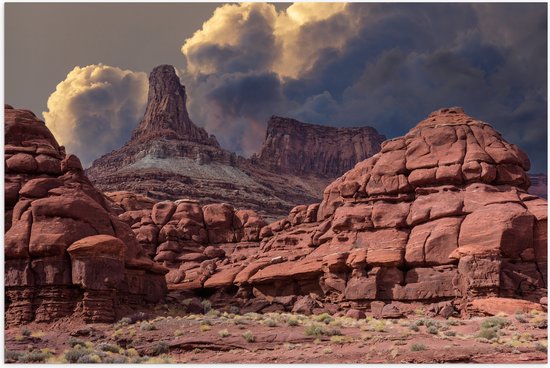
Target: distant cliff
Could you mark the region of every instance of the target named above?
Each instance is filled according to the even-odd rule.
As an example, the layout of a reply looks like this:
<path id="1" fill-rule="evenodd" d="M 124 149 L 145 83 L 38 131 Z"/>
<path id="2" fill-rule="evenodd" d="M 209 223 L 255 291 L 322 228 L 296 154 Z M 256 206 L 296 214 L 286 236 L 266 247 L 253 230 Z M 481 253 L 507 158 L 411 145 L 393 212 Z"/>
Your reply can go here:
<path id="1" fill-rule="evenodd" d="M 313 174 L 331 177 L 337 177 L 355 166 L 355 164 L 379 152 L 381 142 L 385 140 L 384 136 L 379 134 L 374 128 L 368 126 L 355 128 L 340 128 L 309 124 L 303 123 L 294 119 L 273 116 L 269 121 L 265 140 L 258 156 L 253 158 L 258 163 L 268 170 L 285 173 L 301 175 L 306 174 Z"/>
<path id="2" fill-rule="evenodd" d="M 332 128 L 306 124 L 290 119 L 272 118 L 269 123 L 266 140 L 259 157 L 244 158 L 220 147 L 215 137 L 209 134 L 190 119 L 186 106 L 187 94 L 173 67 L 168 65 L 160 65 L 150 73 L 148 101 L 144 117 L 134 131 L 130 140 L 124 146 L 97 159 L 86 172 L 96 187 L 105 192 L 127 191 L 146 196 L 155 200 L 190 198 L 197 199 L 203 204 L 225 202 L 237 208 L 253 209 L 268 218 L 286 215 L 291 208 L 298 204 L 311 204 L 320 200 L 320 194 L 326 185 L 359 162 L 378 152 L 383 138 L 372 128 Z"/>

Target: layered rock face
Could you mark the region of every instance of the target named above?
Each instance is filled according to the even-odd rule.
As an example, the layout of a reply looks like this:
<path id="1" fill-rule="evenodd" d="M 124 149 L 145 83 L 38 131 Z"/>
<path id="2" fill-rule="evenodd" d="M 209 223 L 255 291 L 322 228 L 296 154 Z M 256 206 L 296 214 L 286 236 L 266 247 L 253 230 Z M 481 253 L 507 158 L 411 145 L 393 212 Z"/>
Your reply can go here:
<path id="1" fill-rule="evenodd" d="M 149 89 L 147 106 L 144 117 L 135 131 L 133 132 L 132 141 L 143 142 L 156 138 L 173 139 L 183 139 L 205 145 L 211 145 L 215 147 L 220 147 L 214 136 L 209 136 L 205 130 L 195 125 L 190 119 L 186 107 L 186 94 L 185 87 L 181 85 L 173 67 L 169 65 L 162 65 L 155 68 L 151 73 L 149 79 Z"/>
<path id="2" fill-rule="evenodd" d="M 289 129 L 287 135 L 308 134 L 304 139 L 309 142 L 306 154 L 311 154 L 311 160 L 304 159 L 303 164 L 298 170 L 283 170 L 279 167 L 268 165 L 244 158 L 220 148 L 214 136 L 210 136 L 190 120 L 186 107 L 186 94 L 172 66 L 163 65 L 155 68 L 150 75 L 150 88 L 145 116 L 125 146 L 100 158 L 87 170 L 87 174 L 98 189 L 107 192 L 128 191 L 158 200 L 176 200 L 182 198 L 199 198 L 202 204 L 225 202 L 235 207 L 252 209 L 270 218 L 285 215 L 295 205 L 301 203 L 312 203 L 319 200 L 321 191 L 328 183 L 360 160 L 376 152 L 379 136 L 370 128 L 359 128 L 344 134 L 345 129 L 334 129 L 338 134 L 335 139 L 327 138 L 329 129 L 314 128 Z M 319 131 L 325 132 L 315 143 L 329 145 L 322 150 L 314 149 L 313 134 Z M 295 154 L 285 153 L 287 162 L 293 162 Z M 347 137 L 355 142 L 354 148 L 350 148 Z M 261 157 L 265 161 L 268 155 L 267 150 Z M 273 141 L 268 146 L 273 148 L 277 142 Z M 308 169 L 309 161 L 316 164 Z M 367 142 L 371 135 L 375 141 Z"/>
<path id="3" fill-rule="evenodd" d="M 372 156 L 380 151 L 380 144 L 385 138 L 372 127 L 346 128 L 339 128 L 308 124 L 303 123 L 293 119 L 274 116 L 268 121 L 266 137 L 256 161 L 269 170 L 300 175 L 309 174 L 316 174 L 335 178 L 355 166 L 355 164 Z"/>
<path id="4" fill-rule="evenodd" d="M 129 226 L 119 220 L 108 204 L 103 195 L 94 188 L 84 173 L 79 159 L 73 155 L 66 155 L 46 126 L 31 111 L 15 109 L 8 105 L 5 109 L 5 224 L 5 259 L 6 321 L 8 325 L 36 321 L 52 321 L 63 317 L 78 316 L 89 322 L 110 322 L 114 320 L 117 306 L 122 304 L 135 305 L 163 300 L 166 292 L 165 274 L 167 270 L 150 260 L 136 240 Z"/>
<path id="5" fill-rule="evenodd" d="M 296 311 L 312 310 L 321 306 L 330 312 L 339 308 L 380 308 L 380 314 L 396 315 L 395 305 L 383 307 L 374 302 L 413 303 L 434 303 L 434 310 L 447 314 L 455 308 L 467 312 L 472 301 L 482 297 L 506 297 L 537 301 L 547 292 L 547 201 L 527 193 L 529 160 L 519 148 L 506 142 L 491 126 L 468 116 L 458 107 L 434 112 L 404 136 L 384 142 L 380 153 L 360 163 L 326 188 L 322 203 L 295 207 L 287 217 L 259 229 L 261 223 L 254 214 L 252 230 L 247 227 L 239 215 L 226 205 L 200 207 L 190 202 L 167 203 L 149 213 L 128 212 L 119 216 L 132 225 L 142 242 L 153 244 L 147 248 L 156 261 L 170 267 L 169 289 L 209 294 L 214 302 L 238 304 L 256 312 L 292 308 Z"/>

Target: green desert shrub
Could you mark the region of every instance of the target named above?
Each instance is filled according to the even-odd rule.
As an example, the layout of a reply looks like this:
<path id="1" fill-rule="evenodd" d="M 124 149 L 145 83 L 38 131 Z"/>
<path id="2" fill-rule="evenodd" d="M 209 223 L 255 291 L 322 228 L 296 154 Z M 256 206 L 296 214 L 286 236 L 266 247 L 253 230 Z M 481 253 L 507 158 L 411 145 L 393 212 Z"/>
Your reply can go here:
<path id="1" fill-rule="evenodd" d="M 318 337 L 324 334 L 325 332 L 325 330 L 323 326 L 316 324 L 311 324 L 306 327 L 304 332 L 306 336 L 314 336 Z"/>
<path id="2" fill-rule="evenodd" d="M 246 342 L 247 341 L 248 343 L 252 343 L 256 341 L 256 339 L 252 332 L 248 330 L 249 331 L 244 332 L 242 335 Z"/>
<path id="3" fill-rule="evenodd" d="M 169 351 L 169 344 L 163 341 L 160 341 L 153 345 L 151 352 L 151 355 L 156 356 L 170 352 Z"/>
<path id="4" fill-rule="evenodd" d="M 481 325 L 481 329 L 491 329 L 489 328 L 501 329 L 506 326 L 510 323 L 507 319 L 500 317 L 495 317 L 497 316 L 493 317 L 490 317 L 484 320 Z"/>
<path id="5" fill-rule="evenodd" d="M 439 332 L 438 328 L 434 325 L 427 327 L 427 332 L 431 334 L 437 334 Z"/>
<path id="6" fill-rule="evenodd" d="M 103 343 L 98 346 L 99 350 L 107 352 L 118 353 L 120 352 L 120 347 L 117 345 Z"/>
<path id="7" fill-rule="evenodd" d="M 140 330 L 143 331 L 150 331 L 155 330 L 157 329 L 155 325 L 151 323 L 147 322 L 142 322 L 140 325 Z"/>
<path id="8" fill-rule="evenodd" d="M 14 351 L 5 349 L 5 361 L 9 363 L 10 362 L 17 362 L 23 353 L 19 351 Z"/>
<path id="9" fill-rule="evenodd" d="M 111 356 L 107 356 L 102 359 L 102 363 L 113 364 L 123 364 L 128 363 L 128 359 L 126 356 L 118 355 L 109 355 Z"/>
<path id="10" fill-rule="evenodd" d="M 288 318 L 287 323 L 290 326 L 295 326 L 299 325 L 299 322 L 297 318 L 293 316 L 292 316 Z"/>
<path id="11" fill-rule="evenodd" d="M 81 347 L 82 346 L 76 346 L 76 347 L 69 350 L 64 354 L 65 359 L 70 363 L 77 363 L 81 357 L 92 354 L 93 350 Z"/>
<path id="12" fill-rule="evenodd" d="M 212 305 L 210 301 L 208 300 L 202 300 L 201 303 L 203 310 L 205 314 L 209 312 L 212 308 Z"/>
<path id="13" fill-rule="evenodd" d="M 337 328 L 331 328 L 327 330 L 326 329 L 325 334 L 328 336 L 341 336 L 342 334 L 341 330 Z"/>
<path id="14" fill-rule="evenodd" d="M 18 360 L 18 363 L 40 363 L 45 362 L 47 358 L 48 358 L 52 355 L 50 353 L 44 352 L 37 350 L 33 350 L 35 351 L 28 352 L 21 355 Z"/>
<path id="15" fill-rule="evenodd" d="M 84 355 L 79 358 L 76 363 L 81 364 L 101 363 L 102 362 L 101 357 L 100 357 L 96 354 L 86 354 L 88 355 Z"/>
<path id="16" fill-rule="evenodd" d="M 328 324 L 333 321 L 334 321 L 334 318 L 327 313 L 323 313 L 315 317 L 315 320 L 323 323 Z"/>
<path id="17" fill-rule="evenodd" d="M 421 351 L 422 351 L 426 350 L 426 346 L 423 344 L 416 343 L 411 345 L 410 350 L 414 352 Z"/>
<path id="18" fill-rule="evenodd" d="M 418 332 L 420 330 L 418 326 L 415 324 L 411 324 L 409 327 L 410 330 L 416 332 Z"/>
<path id="19" fill-rule="evenodd" d="M 481 328 L 476 335 L 476 337 L 485 339 L 490 340 L 496 339 L 498 337 L 497 332 L 498 331 L 494 328 Z"/>
<path id="20" fill-rule="evenodd" d="M 230 336 L 230 334 L 228 330 L 227 329 L 223 329 L 219 331 L 218 330 L 218 335 L 223 338 Z"/>

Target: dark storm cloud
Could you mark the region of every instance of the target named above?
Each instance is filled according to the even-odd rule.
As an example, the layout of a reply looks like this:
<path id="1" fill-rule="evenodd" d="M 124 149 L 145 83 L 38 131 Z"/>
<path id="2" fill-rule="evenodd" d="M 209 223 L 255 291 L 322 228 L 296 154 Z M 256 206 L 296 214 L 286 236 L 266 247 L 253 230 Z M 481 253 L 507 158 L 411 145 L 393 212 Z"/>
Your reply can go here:
<path id="1" fill-rule="evenodd" d="M 336 10 L 322 20 L 307 15 L 316 12 L 313 6 L 301 5 L 299 16 L 293 18 L 290 11 L 278 13 L 267 4 L 257 4 L 254 14 L 265 18 L 263 30 L 272 32 L 272 38 L 264 32 L 257 40 L 249 37 L 246 29 L 235 30 L 223 15 L 226 10 L 220 7 L 211 20 L 218 33 L 226 33 L 231 42 L 212 45 L 217 43 L 215 33 L 204 27 L 200 38 L 194 37 L 186 42 L 193 46 L 183 50 L 188 63 L 195 69 L 184 77 L 192 90 L 200 90 L 204 101 L 194 97 L 193 104 L 215 104 L 218 121 L 221 117 L 226 131 L 243 132 L 245 123 L 263 124 L 274 113 L 291 116 L 308 122 L 344 126 L 369 124 L 388 137 L 401 135 L 432 111 L 444 106 L 462 105 L 470 115 L 491 123 L 509 140 L 527 151 L 533 164 L 533 171 L 546 171 L 547 31 L 546 5 L 537 4 L 349 4 Z M 208 69 L 194 63 L 202 53 L 208 53 Z M 208 127 L 213 116 L 193 108 Z M 227 141 L 229 148 L 243 149 L 236 136 Z M 248 147 L 258 148 L 264 135 L 259 135 L 256 144 L 247 143 Z M 265 48 L 270 48 L 275 52 L 270 63 L 266 55 L 271 55 Z M 274 73 L 268 84 L 265 80 L 267 73 Z M 246 5 L 241 5 L 240 13 L 247 13 Z M 196 83 L 207 79 L 209 83 Z"/>

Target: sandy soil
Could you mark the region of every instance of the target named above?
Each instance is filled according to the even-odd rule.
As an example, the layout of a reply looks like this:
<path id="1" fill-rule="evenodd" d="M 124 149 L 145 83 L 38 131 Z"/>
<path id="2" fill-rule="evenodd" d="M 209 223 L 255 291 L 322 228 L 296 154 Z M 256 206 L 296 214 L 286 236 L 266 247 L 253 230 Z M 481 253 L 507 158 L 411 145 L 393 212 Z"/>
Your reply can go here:
<path id="1" fill-rule="evenodd" d="M 502 315 L 495 317 L 477 317 L 467 320 L 424 317 L 420 311 L 406 318 L 390 320 L 378 320 L 369 316 L 365 319 L 357 320 L 346 317 L 332 317 L 326 314 L 314 316 L 280 313 L 236 315 L 228 312 L 212 311 L 206 314 L 187 314 L 173 306 L 166 306 L 143 315 L 134 313 L 114 324 L 86 324 L 76 321 L 60 321 L 53 324 L 33 324 L 6 329 L 5 334 L 5 362 L 32 362 L 163 363 L 406 363 L 430 363 L 451 362 L 474 363 L 547 363 L 547 314 L 535 311 L 519 315 Z"/>

